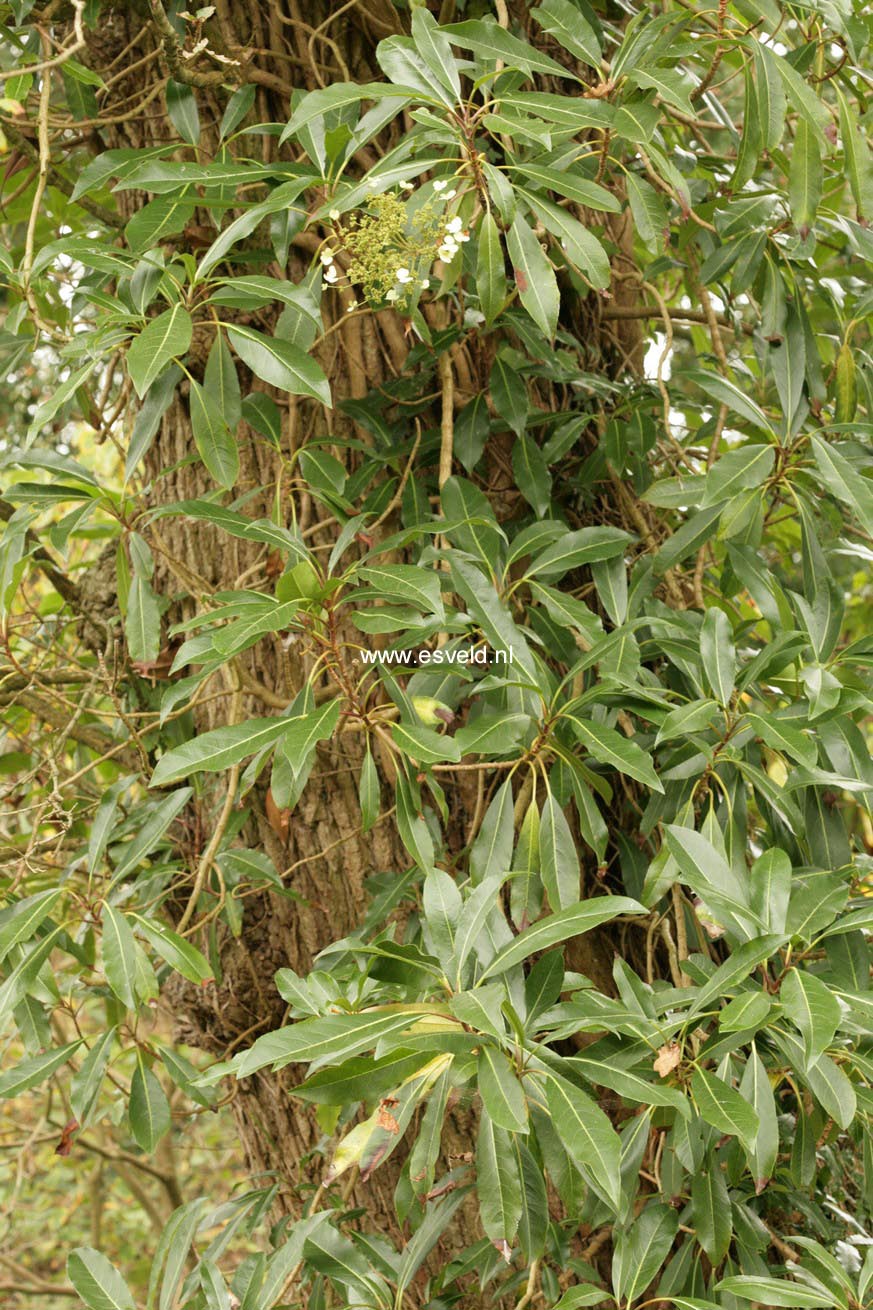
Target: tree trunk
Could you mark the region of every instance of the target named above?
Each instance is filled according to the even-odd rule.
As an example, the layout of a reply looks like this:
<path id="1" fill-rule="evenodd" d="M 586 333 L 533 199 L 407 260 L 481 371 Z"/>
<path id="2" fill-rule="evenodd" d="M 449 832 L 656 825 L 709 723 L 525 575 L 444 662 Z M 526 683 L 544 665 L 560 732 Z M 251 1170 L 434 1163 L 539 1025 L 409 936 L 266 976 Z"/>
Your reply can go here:
<path id="1" fill-rule="evenodd" d="M 367 900 L 366 879 L 372 872 L 403 872 L 410 863 L 390 817 L 362 836 L 356 785 L 360 756 L 356 738 L 346 735 L 320 753 L 316 771 L 292 815 L 277 814 L 263 786 L 249 794 L 248 844 L 265 849 L 295 899 L 267 893 L 247 897 L 239 936 L 215 919 L 222 979 L 200 990 L 176 977 L 166 1000 L 183 1041 L 223 1059 L 283 1022 L 285 1008 L 273 981 L 278 968 L 307 972 L 321 948 L 359 927 Z M 232 80 L 256 82 L 259 121 L 286 121 L 293 89 L 310 90 L 340 77 L 365 83 L 380 76 L 374 53 L 378 41 L 401 29 L 402 15 L 386 0 L 351 6 L 276 0 L 268 5 L 219 1 L 209 38 L 234 64 Z M 409 347 L 399 315 L 385 313 L 346 321 L 327 337 L 317 356 L 330 380 L 336 407 L 331 415 L 312 402 L 273 392 L 283 414 L 282 456 L 290 456 L 310 433 L 370 439 L 338 410 L 344 398 L 359 399 L 401 370 Z M 283 1207 L 290 1213 L 306 1194 L 300 1182 L 317 1184 L 325 1169 L 315 1117 L 287 1094 L 297 1077 L 288 1069 L 277 1075 L 264 1071 L 235 1085 L 232 1108 L 251 1174 L 277 1176 L 282 1184 Z M 266 548 L 232 538 L 206 523 L 175 517 L 155 521 L 150 538 L 157 562 L 156 587 L 172 600 L 167 623 L 191 617 L 198 595 L 257 583 L 268 563 Z M 113 84 L 113 98 L 142 102 L 146 77 L 157 92 L 174 62 L 145 5 L 123 3 L 89 37 L 88 62 L 108 79 L 123 66 L 137 69 Z M 291 702 L 306 674 L 295 649 L 272 637 L 244 656 L 244 685 L 208 702 L 197 714 L 198 732 L 228 721 L 229 711 L 243 718 L 263 715 Z M 145 467 L 153 506 L 197 498 L 213 488 L 201 463 L 186 460 L 194 447 L 184 383 L 162 425 Z M 564 310 L 587 343 L 586 366 L 614 374 L 639 367 L 642 336 L 636 322 L 600 322 L 599 302 L 567 296 Z M 237 495 L 266 487 L 244 503 L 247 515 L 267 517 L 282 459 L 244 422 L 239 429 L 241 465 Z M 104 129 L 94 149 L 153 145 L 170 137 L 160 93 L 145 109 Z M 453 353 L 455 410 L 486 385 L 492 360 L 489 343 L 471 341 Z M 183 818 L 188 866 L 195 869 L 225 797 L 208 787 Z M 350 1197 L 365 1205 L 377 1230 L 397 1231 L 392 1196 L 398 1173 L 389 1164 Z M 591 934 L 573 943 L 567 966 L 589 974 L 602 990 L 612 991 L 610 938 Z M 483 483 L 500 520 L 518 511 L 518 495 L 505 475 L 508 459 L 497 441 Z M 467 844 L 470 821 L 483 807 L 475 784 L 455 790 L 447 846 L 457 852 Z M 228 94 L 220 87 L 197 90 L 206 151 L 217 145 L 217 126 Z M 317 528 L 317 506 L 295 489 L 297 523 L 315 546 L 329 545 L 333 524 Z M 627 273 L 630 236 L 626 220 L 618 219 L 612 235 L 625 255 L 615 301 L 630 305 L 638 295 L 638 282 Z M 313 237 L 296 237 L 287 269 L 269 270 L 297 281 L 313 256 Z M 443 1140 L 449 1156 L 468 1152 L 470 1139 L 461 1118 Z M 114 604 L 114 578 L 98 570 L 90 582 L 109 610 Z M 404 131 L 402 117 L 379 144 L 360 153 L 364 167 Z M 243 137 L 244 150 L 274 154 L 276 137 Z M 126 190 L 119 195 L 126 219 L 143 204 L 145 196 Z M 195 345 L 204 364 L 211 340 L 205 335 Z M 199 237 L 196 217 L 179 248 Z M 190 895 L 190 881 L 179 888 L 179 913 Z M 383 810 L 390 809 L 390 781 L 383 777 Z M 559 397 L 543 394 L 541 404 L 557 406 Z M 439 425 L 438 403 L 429 421 Z M 594 433 L 579 439 L 593 445 Z"/>

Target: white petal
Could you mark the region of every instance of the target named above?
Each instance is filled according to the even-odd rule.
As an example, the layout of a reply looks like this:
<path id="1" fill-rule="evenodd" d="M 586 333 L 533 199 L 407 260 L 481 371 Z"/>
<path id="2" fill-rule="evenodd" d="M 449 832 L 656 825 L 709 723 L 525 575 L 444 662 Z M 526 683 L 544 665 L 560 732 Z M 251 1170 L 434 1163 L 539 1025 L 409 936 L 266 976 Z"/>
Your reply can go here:
<path id="1" fill-rule="evenodd" d="M 433 183 L 434 191 L 440 192 L 444 190 L 448 184 L 446 181 L 438 180 Z"/>

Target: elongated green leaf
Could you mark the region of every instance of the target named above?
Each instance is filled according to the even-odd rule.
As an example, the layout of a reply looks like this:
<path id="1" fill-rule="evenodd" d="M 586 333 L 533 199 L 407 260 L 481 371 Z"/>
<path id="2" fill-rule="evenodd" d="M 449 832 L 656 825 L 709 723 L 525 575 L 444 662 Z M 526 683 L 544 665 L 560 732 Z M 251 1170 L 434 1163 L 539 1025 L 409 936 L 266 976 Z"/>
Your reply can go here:
<path id="1" fill-rule="evenodd" d="M 103 907 L 102 920 L 103 927 L 102 944 L 104 972 L 113 992 L 129 1009 L 136 1005 L 136 981 L 137 977 L 136 950 L 133 934 L 125 916 L 106 902 Z"/>
<path id="2" fill-rule="evenodd" d="M 202 771 L 215 772 L 231 767 L 264 748 L 275 743 L 288 729 L 291 721 L 285 718 L 251 719 L 243 723 L 220 728 L 207 732 L 172 750 L 162 757 L 152 775 L 150 786 L 162 786 Z"/>
<path id="3" fill-rule="evenodd" d="M 527 1132 L 527 1110 L 524 1093 L 516 1071 L 505 1054 L 493 1046 L 486 1044 L 481 1048 L 477 1068 L 477 1085 L 485 1110 L 495 1125 L 509 1132 Z"/>
<path id="4" fill-rule="evenodd" d="M 218 397 L 214 397 L 203 387 L 191 380 L 189 401 L 192 430 L 199 454 L 211 476 L 220 487 L 229 488 L 233 486 L 239 473 L 239 455 L 236 441 L 221 410 Z"/>
<path id="5" fill-rule="evenodd" d="M 81 1044 L 81 1039 L 21 1062 L 0 1075 L 0 1098 L 8 1098 L 16 1096 L 42 1083 L 66 1063 Z"/>
<path id="6" fill-rule="evenodd" d="M 0 929 L 0 961 L 5 959 L 12 947 L 31 938 L 50 914 L 62 895 L 61 888 L 50 888 L 17 902 L 11 907 L 6 907 L 4 920 Z"/>
<path id="7" fill-rule="evenodd" d="M 547 337 L 552 338 L 556 332 L 560 299 L 554 270 L 534 232 L 525 220 L 517 215 L 507 235 L 508 252 L 512 262 L 515 281 L 522 304 L 536 324 Z"/>
<path id="8" fill-rule="evenodd" d="M 721 1132 L 738 1137 L 745 1147 L 752 1148 L 760 1126 L 757 1112 L 734 1089 L 710 1073 L 698 1069 L 692 1076 L 691 1089 L 698 1109 L 703 1119 Z"/>
<path id="9" fill-rule="evenodd" d="M 598 761 L 650 787 L 657 792 L 663 792 L 664 788 L 656 772 L 650 755 L 634 742 L 613 729 L 601 724 L 567 715 L 571 720 L 574 732 L 582 745 Z"/>
<path id="10" fill-rule="evenodd" d="M 786 1014 L 799 1029 L 803 1038 L 807 1063 L 811 1064 L 823 1053 L 832 1042 L 842 1016 L 842 1011 L 838 1000 L 827 984 L 814 974 L 802 969 L 792 968 L 784 977 L 780 991 L 780 997 Z"/>
<path id="11" fill-rule="evenodd" d="M 614 1245 L 612 1269 L 612 1284 L 617 1299 L 625 1299 L 629 1305 L 641 1294 L 664 1263 L 678 1231 L 678 1217 L 675 1211 L 665 1205 L 649 1202 L 631 1224 L 617 1235 Z"/>
<path id="12" fill-rule="evenodd" d="M 136 1310 L 133 1296 L 120 1274 L 104 1255 L 90 1247 L 78 1247 L 71 1252 L 67 1261 L 67 1274 L 72 1285 L 90 1310 Z"/>
<path id="13" fill-rule="evenodd" d="M 509 1249 L 517 1233 L 522 1211 L 521 1181 L 514 1153 L 511 1149 L 509 1135 L 494 1123 L 487 1112 L 482 1112 L 476 1146 L 477 1191 L 482 1225 L 487 1235 L 509 1262 Z"/>
<path id="14" fill-rule="evenodd" d="M 244 1077 L 268 1065 L 278 1068 L 296 1061 L 309 1063 L 326 1058 L 336 1061 L 372 1048 L 382 1038 L 408 1028 L 416 1021 L 415 1013 L 383 1013 L 366 1012 L 359 1014 L 336 1014 L 322 1018 L 308 1019 L 260 1037 L 253 1046 L 232 1060 L 232 1068 L 237 1077 Z M 228 1070 L 219 1068 L 210 1072 L 210 1077 L 217 1077 Z"/>
<path id="15" fill-rule="evenodd" d="M 191 342 L 193 327 L 190 315 L 180 304 L 176 304 L 150 321 L 141 333 L 133 339 L 127 353 L 127 366 L 130 377 L 138 396 L 143 398 L 153 382 L 173 359 L 185 355 Z"/>
<path id="16" fill-rule="evenodd" d="M 480 303 L 487 325 L 492 324 L 504 306 L 507 293 L 503 250 L 498 228 L 492 215 L 489 211 L 484 216 L 479 227 L 476 285 Z"/>
<path id="17" fill-rule="evenodd" d="M 240 358 L 262 380 L 290 394 L 308 396 L 329 406 L 331 402 L 330 386 L 321 368 L 308 354 L 280 338 L 267 336 L 250 327 L 234 324 L 228 328 L 228 337 Z"/>
<path id="18" fill-rule="evenodd" d="M 554 60 L 505 30 L 492 17 L 484 20 L 473 20 L 443 25 L 442 29 L 450 38 L 452 43 L 473 51 L 488 61 L 501 60 L 511 67 L 540 72 L 566 79 L 571 78 L 576 80 L 572 73 Z"/>
<path id="19" fill-rule="evenodd" d="M 157 1144 L 170 1128 L 171 1120 L 169 1104 L 160 1082 L 139 1053 L 136 1068 L 132 1077 L 128 1109 L 131 1131 L 139 1146 L 147 1153 L 153 1152 Z"/>
<path id="20" fill-rule="evenodd" d="M 810 1290 L 802 1284 L 760 1275 L 738 1275 L 722 1279 L 716 1286 L 716 1291 L 723 1291 L 742 1300 L 759 1302 L 763 1305 L 789 1308 L 793 1310 L 813 1310 L 835 1306 L 833 1299 Z"/>
<path id="21" fill-rule="evenodd" d="M 587 1177 L 594 1180 L 599 1190 L 605 1193 L 617 1209 L 620 1201 L 621 1187 L 619 1166 L 621 1150 L 620 1140 L 604 1112 L 584 1093 L 564 1078 L 548 1073 L 546 1091 L 549 1110 L 555 1129 L 575 1163 Z"/>
<path id="22" fill-rule="evenodd" d="M 637 901 L 623 896 L 608 896 L 577 903 L 539 921 L 519 934 L 511 943 L 501 949 L 483 972 L 481 981 L 487 977 L 501 973 L 534 954 L 587 931 L 620 915 L 646 914 L 645 908 Z"/>
<path id="23" fill-rule="evenodd" d="M 580 887 L 580 865 L 570 827 L 564 814 L 554 795 L 550 793 L 543 806 L 539 831 L 540 871 L 552 910 L 562 910 L 578 902 Z"/>

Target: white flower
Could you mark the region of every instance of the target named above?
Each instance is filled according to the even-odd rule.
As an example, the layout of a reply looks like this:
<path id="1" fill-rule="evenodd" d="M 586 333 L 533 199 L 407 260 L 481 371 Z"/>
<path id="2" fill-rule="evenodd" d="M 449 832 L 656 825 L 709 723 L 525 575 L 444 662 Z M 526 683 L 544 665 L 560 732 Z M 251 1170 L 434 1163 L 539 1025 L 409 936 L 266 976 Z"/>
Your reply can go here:
<path id="1" fill-rule="evenodd" d="M 331 284 L 335 283 L 338 278 L 338 272 L 335 266 L 332 264 L 326 268 L 324 276 L 326 281 Z"/>
<path id="2" fill-rule="evenodd" d="M 401 190 L 408 192 L 414 191 L 414 187 L 412 183 L 408 181 L 402 181 L 399 185 Z"/>
<path id="3" fill-rule="evenodd" d="M 443 239 L 442 244 L 448 248 L 456 251 L 458 247 L 458 243 L 453 234 L 446 234 Z"/>
<path id="4" fill-rule="evenodd" d="M 346 313 L 353 313 L 358 306 L 357 300 L 353 299 L 346 307 Z"/>
<path id="5" fill-rule="evenodd" d="M 386 293 L 386 300 L 390 302 L 394 302 L 398 300 L 400 294 L 395 287 L 393 288 Z"/>
<path id="6" fill-rule="evenodd" d="M 402 284 L 406 284 L 412 281 L 412 274 L 408 268 L 404 267 L 399 267 L 396 271 L 395 276 L 397 281 Z"/>
<path id="7" fill-rule="evenodd" d="M 377 180 L 371 178 L 367 178 L 367 184 L 368 188 L 374 189 L 378 186 Z"/>
<path id="8" fill-rule="evenodd" d="M 446 230 L 448 233 L 455 234 L 461 231 L 463 225 L 463 221 L 458 215 L 447 221 Z"/>
<path id="9" fill-rule="evenodd" d="M 429 279 L 425 278 L 421 280 L 421 288 L 424 290 L 428 289 L 430 285 Z"/>
<path id="10" fill-rule="evenodd" d="M 437 192 L 441 192 L 447 187 L 448 183 L 442 180 L 436 180 L 433 184 L 434 190 Z"/>
<path id="11" fill-rule="evenodd" d="M 455 234 L 455 241 L 459 243 L 469 242 L 470 236 L 469 232 L 463 231 Z"/>
<path id="12" fill-rule="evenodd" d="M 450 262 L 454 257 L 457 252 L 457 247 L 453 245 L 449 246 L 446 244 L 439 246 L 438 253 L 439 258 L 445 262 Z"/>
<path id="13" fill-rule="evenodd" d="M 334 262 L 334 256 L 332 252 L 327 250 L 321 252 L 319 257 L 321 262 L 324 267 L 330 267 Z"/>
<path id="14" fill-rule="evenodd" d="M 452 189 L 447 192 L 444 198 L 447 202 L 450 201 L 456 197 L 457 193 L 456 189 Z"/>
<path id="15" fill-rule="evenodd" d="M 338 222 L 341 216 L 340 213 L 337 209 L 332 209 L 329 213 L 329 218 L 334 222 Z"/>

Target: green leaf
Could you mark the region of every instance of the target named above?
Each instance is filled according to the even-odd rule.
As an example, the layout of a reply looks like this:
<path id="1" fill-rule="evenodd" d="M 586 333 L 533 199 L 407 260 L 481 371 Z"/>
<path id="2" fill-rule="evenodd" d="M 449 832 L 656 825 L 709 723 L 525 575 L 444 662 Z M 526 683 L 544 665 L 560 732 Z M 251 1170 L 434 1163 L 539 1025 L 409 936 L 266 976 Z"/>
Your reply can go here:
<path id="1" fill-rule="evenodd" d="M 764 149 L 771 150 L 779 145 L 783 134 L 787 104 L 775 56 L 762 42 L 752 41 L 752 49 L 755 63 L 758 115 L 761 133 L 761 143 Z"/>
<path id="2" fill-rule="evenodd" d="M 789 759 L 805 765 L 810 768 L 814 768 L 818 759 L 818 750 L 814 738 L 805 734 L 803 730 L 785 719 L 774 715 L 763 716 L 748 712 L 746 719 L 758 737 L 773 749 L 787 755 Z"/>
<path id="3" fill-rule="evenodd" d="M 789 970 L 783 979 L 780 990 L 780 998 L 786 1015 L 799 1029 L 803 1038 L 807 1064 L 811 1064 L 830 1046 L 841 1020 L 842 1012 L 839 1002 L 826 983 L 814 974 L 796 967 Z"/>
<path id="4" fill-rule="evenodd" d="M 527 575 L 553 580 L 561 577 L 571 569 L 602 560 L 623 556 L 633 538 L 621 529 L 610 527 L 588 527 L 565 533 L 533 560 L 526 570 Z"/>
<path id="5" fill-rule="evenodd" d="M 725 996 L 739 983 L 749 978 L 756 968 L 770 957 L 784 940 L 781 935 L 771 934 L 744 942 L 731 952 L 730 956 L 719 965 L 700 988 L 687 1015 L 687 1021 L 704 1012 L 712 1002 Z"/>
<path id="6" fill-rule="evenodd" d="M 857 1110 L 857 1095 L 851 1082 L 840 1066 L 826 1055 L 821 1055 L 818 1060 L 805 1071 L 805 1080 L 816 1099 L 825 1111 L 842 1129 L 848 1129 L 855 1117 Z"/>
<path id="7" fill-rule="evenodd" d="M 195 946 L 166 926 L 137 914 L 131 914 L 132 920 L 148 939 L 152 946 L 173 969 L 184 977 L 198 986 L 202 986 L 214 980 L 214 971 L 205 957 Z"/>
<path id="8" fill-rule="evenodd" d="M 661 723 L 655 741 L 656 746 L 662 742 L 684 737 L 708 728 L 718 713 L 718 707 L 715 701 L 707 699 L 691 701 L 669 712 Z"/>
<path id="9" fill-rule="evenodd" d="M 567 714 L 572 723 L 573 730 L 581 744 L 596 760 L 634 779 L 658 792 L 663 792 L 664 788 L 656 772 L 650 755 L 635 743 L 614 729 Z"/>
<path id="10" fill-rule="evenodd" d="M 239 458 L 236 440 L 230 428 L 238 422 L 241 412 L 237 374 L 223 338 L 218 336 L 210 354 L 203 387 L 192 380 L 190 384 L 189 403 L 193 434 L 202 460 L 218 485 L 227 488 L 234 486 L 239 470 Z"/>
<path id="11" fill-rule="evenodd" d="M 442 29 L 450 38 L 452 43 L 473 51 L 487 61 L 502 60 L 510 67 L 516 67 L 528 72 L 536 71 L 561 78 L 577 80 L 575 75 L 554 60 L 500 27 L 494 19 L 490 17 L 483 20 L 474 20 L 442 25 Z"/>
<path id="12" fill-rule="evenodd" d="M 151 1154 L 162 1137 L 168 1132 L 171 1125 L 170 1107 L 160 1082 L 145 1063 L 140 1051 L 131 1082 L 128 1110 L 131 1130 L 137 1143 L 145 1153 Z"/>
<path id="13" fill-rule="evenodd" d="M 722 1133 L 738 1137 L 742 1144 L 750 1150 L 753 1145 L 760 1126 L 757 1113 L 735 1090 L 720 1079 L 698 1068 L 691 1077 L 691 1088 L 698 1110 L 703 1119 Z"/>
<path id="14" fill-rule="evenodd" d="M 719 608 L 713 607 L 707 610 L 701 630 L 700 648 L 703 671 L 711 689 L 721 706 L 725 707 L 729 705 L 734 690 L 736 673 L 736 656 L 730 622 L 725 612 Z"/>
<path id="15" fill-rule="evenodd" d="M 477 1067 L 477 1085 L 486 1113 L 497 1127 L 513 1133 L 525 1133 L 528 1129 L 528 1114 L 524 1093 L 516 1071 L 505 1054 L 492 1045 L 484 1044 L 480 1052 Z"/>
<path id="16" fill-rule="evenodd" d="M 362 764 L 359 779 L 359 800 L 362 824 L 362 830 L 365 834 L 373 827 L 379 814 L 381 801 L 381 791 L 377 769 L 368 743 Z"/>
<path id="17" fill-rule="evenodd" d="M 596 1185 L 598 1191 L 606 1194 L 616 1211 L 621 1201 L 620 1158 L 621 1154 L 621 1141 L 604 1112 L 584 1093 L 567 1080 L 550 1072 L 546 1076 L 546 1094 L 548 1107 L 554 1128 L 565 1148 L 581 1172 Z"/>
<path id="18" fill-rule="evenodd" d="M 269 337 L 251 328 L 237 323 L 228 327 L 228 336 L 231 344 L 242 361 L 262 380 L 290 394 L 308 396 L 328 406 L 332 405 L 330 387 L 322 369 L 308 354 L 280 338 Z"/>
<path id="19" fill-rule="evenodd" d="M 706 507 L 720 503 L 747 489 L 760 488 L 771 472 L 775 457 L 775 446 L 750 443 L 736 449 L 723 452 L 714 465 L 706 474 L 704 496 L 701 504 Z"/>
<path id="20" fill-rule="evenodd" d="M 10 950 L 15 946 L 30 939 L 53 910 L 62 895 L 62 888 L 53 887 L 25 898 L 4 909 L 4 917 L 0 930 L 0 961 L 5 960 Z"/>
<path id="21" fill-rule="evenodd" d="M 575 844 L 568 822 L 554 795 L 550 791 L 543 806 L 539 834 L 540 870 L 551 908 L 555 911 L 565 909 L 578 901 L 580 890 L 580 866 Z"/>
<path id="22" fill-rule="evenodd" d="M 552 486 L 547 464 L 540 449 L 530 436 L 522 433 L 514 444 L 512 452 L 512 466 L 517 485 L 521 488 L 525 498 L 539 517 L 543 517 L 548 511 L 551 501 Z"/>
<path id="23" fill-rule="evenodd" d="M 322 1018 L 308 1019 L 269 1033 L 257 1040 L 250 1048 L 234 1058 L 228 1067 L 216 1066 L 210 1071 L 210 1080 L 216 1080 L 228 1072 L 234 1072 L 238 1078 L 246 1077 L 269 1064 L 275 1069 L 297 1061 L 311 1062 L 328 1058 L 336 1062 L 372 1048 L 383 1038 L 399 1033 L 413 1024 L 418 1016 L 414 1013 L 365 1013 L 358 1014 L 339 1013 Z M 276 982 L 281 980 L 281 969 Z"/>
<path id="24" fill-rule="evenodd" d="M 578 8 L 568 0 L 544 0 L 532 11 L 532 15 L 542 28 L 552 36 L 567 50 L 592 68 L 599 69 L 602 55 L 597 34 Z"/>
<path id="25" fill-rule="evenodd" d="M 423 726 L 398 723 L 391 726 L 391 736 L 398 748 L 418 764 L 425 767 L 431 764 L 449 760 L 456 762 L 460 760 L 460 748 L 453 738 Z"/>
<path id="26" fill-rule="evenodd" d="M 476 1145 L 476 1181 L 481 1221 L 486 1234 L 509 1262 L 509 1250 L 518 1230 L 522 1210 L 521 1181 L 515 1155 L 511 1148 L 509 1135 L 494 1123 L 486 1111 L 481 1114 Z"/>
<path id="27" fill-rule="evenodd" d="M 627 172 L 626 177 L 626 188 L 636 231 L 646 247 L 653 253 L 663 249 L 668 223 L 667 211 L 661 197 L 651 184 L 633 172 Z"/>
<path id="28" fill-rule="evenodd" d="M 160 649 L 160 609 L 159 602 L 148 580 L 136 573 L 131 580 L 127 600 L 127 612 L 125 616 L 125 633 L 130 657 L 133 662 L 149 663 L 157 659 Z"/>
<path id="29" fill-rule="evenodd" d="M 166 84 L 165 93 L 168 114 L 173 125 L 183 140 L 195 146 L 200 142 L 200 120 L 195 95 L 190 85 L 170 79 Z"/>
<path id="30" fill-rule="evenodd" d="M 747 886 L 707 838 L 691 829 L 667 823 L 664 830 L 667 848 L 679 866 L 684 881 L 743 938 L 749 936 L 746 925 L 752 923 L 758 928 L 764 928 L 749 907 Z"/>
<path id="31" fill-rule="evenodd" d="M 779 1127 L 774 1093 L 765 1067 L 757 1054 L 753 1044 L 740 1085 L 740 1093 L 748 1103 L 752 1105 L 759 1119 L 759 1128 L 751 1147 L 747 1152 L 749 1167 L 755 1182 L 756 1193 L 760 1193 L 773 1173 L 778 1155 L 779 1141 Z"/>
<path id="32" fill-rule="evenodd" d="M 73 1076 L 70 1086 L 70 1101 L 73 1114 L 82 1127 L 86 1126 L 95 1107 L 117 1033 L 115 1028 L 111 1027 L 101 1033 L 83 1061 L 77 1073 Z"/>
<path id="33" fill-rule="evenodd" d="M 560 304 L 560 298 L 554 271 L 537 237 L 525 220 L 518 216 L 514 219 L 507 235 L 507 246 L 521 303 L 544 334 L 551 339 L 555 335 Z"/>
<path id="34" fill-rule="evenodd" d="M 792 872 L 791 860 L 785 852 L 777 848 L 771 848 L 754 861 L 750 874 L 750 905 L 770 933 L 781 934 L 785 932 L 791 888 Z"/>
<path id="35" fill-rule="evenodd" d="M 541 920 L 523 931 L 506 946 L 501 948 L 483 972 L 480 982 L 487 977 L 501 973 L 531 956 L 572 937 L 580 935 L 620 915 L 646 914 L 646 910 L 638 901 L 622 896 L 605 896 L 579 902 Z"/>
<path id="36" fill-rule="evenodd" d="M 102 911 L 102 945 L 104 973 L 113 992 L 128 1009 L 134 1008 L 136 1003 L 136 949 L 133 934 L 125 916 L 106 902 Z"/>
<path id="37" fill-rule="evenodd" d="M 718 1265 L 727 1253 L 732 1234 L 731 1204 L 724 1175 L 717 1166 L 694 1174 L 691 1184 L 691 1219 L 699 1243 L 714 1266 Z"/>
<path id="38" fill-rule="evenodd" d="M 790 167 L 788 192 L 789 204 L 795 225 L 801 229 L 809 228 L 815 220 L 822 193 L 823 181 L 823 169 L 818 137 L 806 119 L 799 117 L 796 127 Z"/>
<path id="39" fill-rule="evenodd" d="M 519 193 L 526 197 L 534 212 L 544 225 L 559 241 L 562 249 L 569 260 L 587 277 L 594 288 L 602 290 L 609 286 L 611 273 L 608 255 L 600 240 L 575 218 L 559 206 L 538 195 L 534 195 L 519 188 Z"/>
<path id="40" fill-rule="evenodd" d="M 72 1054 L 81 1045 L 82 1038 L 55 1049 L 20 1062 L 0 1075 L 0 1098 L 8 1098 L 16 1096 L 42 1083 L 67 1062 Z"/>
<path id="41" fill-rule="evenodd" d="M 839 88 L 834 87 L 840 115 L 840 134 L 845 166 L 859 219 L 867 217 L 873 209 L 873 158 L 867 138 L 860 132 L 855 112 Z"/>
<path id="42" fill-rule="evenodd" d="M 172 360 L 186 354 L 191 342 L 193 327 L 190 315 L 179 303 L 147 322 L 147 326 L 130 344 L 127 354 L 127 370 L 138 396 L 142 399 L 154 381 Z"/>
<path id="43" fill-rule="evenodd" d="M 738 1275 L 723 1279 L 716 1285 L 715 1290 L 749 1301 L 759 1302 L 763 1305 L 775 1307 L 785 1307 L 791 1310 L 815 1310 L 819 1307 L 832 1309 L 835 1303 L 831 1297 L 809 1290 L 802 1284 L 759 1275 Z"/>
<path id="44" fill-rule="evenodd" d="M 103 1254 L 89 1247 L 78 1247 L 71 1252 L 67 1260 L 67 1274 L 71 1284 L 90 1310 L 136 1310 L 133 1296 L 119 1273 Z"/>
<path id="45" fill-rule="evenodd" d="M 460 99 L 461 89 L 457 62 L 454 57 L 449 39 L 441 29 L 434 17 L 422 6 L 416 6 L 412 12 L 412 38 L 418 52 L 443 86 L 448 90 L 455 102 Z"/>
<path id="46" fill-rule="evenodd" d="M 504 306 L 507 294 L 503 249 L 497 225 L 490 211 L 484 215 L 480 224 L 478 237 L 476 287 L 480 304 L 487 326 L 492 324 Z M 473 465 L 467 464 L 468 470 Z"/>
<path id="47" fill-rule="evenodd" d="M 217 772 L 229 768 L 277 741 L 288 730 L 291 720 L 284 718 L 260 718 L 216 729 L 196 737 L 162 756 L 151 777 L 149 786 L 165 786 L 197 772 Z"/>
<path id="48" fill-rule="evenodd" d="M 694 368 L 685 371 L 684 376 L 688 381 L 698 386 L 709 396 L 720 404 L 725 405 L 757 428 L 773 433 L 772 427 L 762 410 L 739 386 L 721 375 L 701 369 Z"/>
<path id="49" fill-rule="evenodd" d="M 678 1231 L 678 1214 L 668 1206 L 649 1201 L 629 1227 L 622 1230 L 615 1236 L 612 1266 L 612 1283 L 617 1301 L 625 1297 L 628 1306 L 639 1297 L 663 1265 L 672 1246 Z"/>
<path id="50" fill-rule="evenodd" d="M 854 512 L 865 532 L 873 535 L 873 487 L 849 462 L 836 448 L 816 436 L 812 436 L 810 443 L 818 472 L 826 488 L 843 504 L 847 506 Z"/>
<path id="51" fill-rule="evenodd" d="M 621 212 L 621 203 L 615 195 L 580 172 L 575 172 L 568 169 L 559 169 L 526 161 L 515 170 L 523 178 L 539 183 L 562 196 L 590 209 L 606 212 Z M 530 199 L 535 198 L 528 193 Z"/>

